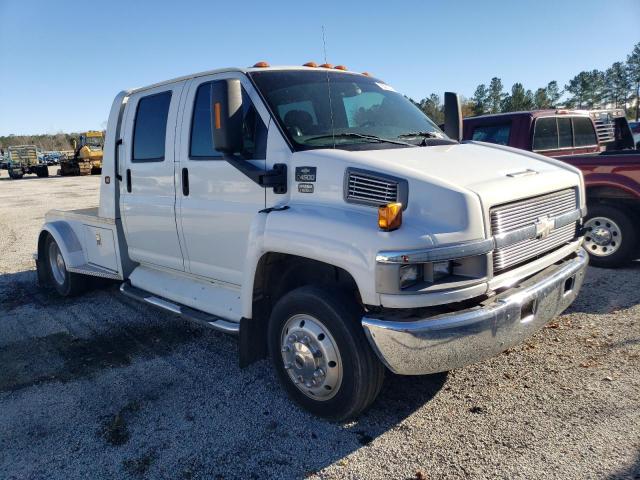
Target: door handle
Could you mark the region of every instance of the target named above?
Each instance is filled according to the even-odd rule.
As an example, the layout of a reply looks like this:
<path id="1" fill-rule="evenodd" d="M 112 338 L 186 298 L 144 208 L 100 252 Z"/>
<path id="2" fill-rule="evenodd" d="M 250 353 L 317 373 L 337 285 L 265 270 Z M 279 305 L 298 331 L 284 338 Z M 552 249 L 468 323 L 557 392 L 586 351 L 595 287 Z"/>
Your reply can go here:
<path id="1" fill-rule="evenodd" d="M 182 172 L 182 191 L 184 196 L 188 196 L 189 194 L 189 180 L 188 169 L 183 167 Z"/>
<path id="2" fill-rule="evenodd" d="M 126 171 L 126 180 L 127 192 L 131 194 L 132 188 L 131 175 L 131 171 L 132 170 L 128 169 Z"/>

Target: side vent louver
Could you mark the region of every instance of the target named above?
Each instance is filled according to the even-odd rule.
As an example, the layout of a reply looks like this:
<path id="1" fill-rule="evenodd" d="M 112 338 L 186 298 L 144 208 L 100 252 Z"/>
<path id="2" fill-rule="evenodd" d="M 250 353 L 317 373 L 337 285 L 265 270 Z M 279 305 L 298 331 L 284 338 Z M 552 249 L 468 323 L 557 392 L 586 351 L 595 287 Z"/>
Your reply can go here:
<path id="1" fill-rule="evenodd" d="M 352 168 L 348 168 L 345 175 L 344 196 L 347 202 L 374 206 L 378 206 L 394 202 L 401 202 L 406 209 L 408 194 L 408 185 L 406 180 L 374 172 Z"/>

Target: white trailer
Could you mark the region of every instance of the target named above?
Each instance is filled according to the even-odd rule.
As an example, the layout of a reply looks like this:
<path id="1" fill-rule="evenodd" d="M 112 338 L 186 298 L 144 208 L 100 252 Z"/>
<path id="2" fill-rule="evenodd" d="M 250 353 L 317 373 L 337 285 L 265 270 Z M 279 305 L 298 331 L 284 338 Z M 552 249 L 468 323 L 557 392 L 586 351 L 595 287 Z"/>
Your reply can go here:
<path id="1" fill-rule="evenodd" d="M 550 158 L 495 145 L 460 141 L 460 114 L 456 95 L 447 94 L 445 133 L 388 84 L 371 76 L 325 67 L 270 67 L 259 64 L 252 68 L 214 70 L 119 93 L 113 102 L 107 128 L 99 206 L 93 209 L 49 212 L 39 237 L 37 259 L 39 280 L 66 296 L 82 292 L 90 275 L 120 281 L 123 294 L 238 336 L 242 366 L 270 354 L 281 382 L 293 399 L 312 412 L 333 419 L 352 418 L 371 404 L 380 390 L 385 370 L 409 375 L 446 371 L 491 357 L 532 335 L 573 301 L 581 287 L 587 263 L 581 236 L 581 220 L 586 211 L 583 181 L 579 170 Z"/>

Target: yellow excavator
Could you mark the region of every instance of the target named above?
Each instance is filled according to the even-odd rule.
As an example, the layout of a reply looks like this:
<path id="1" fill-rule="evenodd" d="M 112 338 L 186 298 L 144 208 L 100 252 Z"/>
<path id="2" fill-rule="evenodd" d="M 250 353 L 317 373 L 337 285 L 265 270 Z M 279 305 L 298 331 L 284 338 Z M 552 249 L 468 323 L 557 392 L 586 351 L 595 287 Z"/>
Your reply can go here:
<path id="1" fill-rule="evenodd" d="M 74 147 L 73 156 L 68 156 L 60 161 L 60 174 L 64 176 L 79 175 L 100 174 L 103 155 L 104 136 L 102 131 L 88 131 L 81 134 L 78 141 L 73 140 Z"/>

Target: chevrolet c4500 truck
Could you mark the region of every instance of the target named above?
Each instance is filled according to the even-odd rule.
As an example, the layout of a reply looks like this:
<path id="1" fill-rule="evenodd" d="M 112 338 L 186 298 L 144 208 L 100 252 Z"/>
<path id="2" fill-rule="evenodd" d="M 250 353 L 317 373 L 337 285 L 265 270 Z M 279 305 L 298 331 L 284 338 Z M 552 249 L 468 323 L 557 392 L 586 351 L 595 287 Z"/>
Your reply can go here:
<path id="1" fill-rule="evenodd" d="M 246 365 L 269 354 L 284 388 L 295 401 L 316 414 L 336 420 L 353 417 L 370 405 L 379 393 L 386 370 L 409 376 L 446 371 L 491 357 L 528 338 L 572 303 L 580 290 L 588 260 L 582 246 L 581 218 L 586 214 L 583 180 L 580 170 L 552 158 L 497 145 L 462 142 L 460 109 L 456 94 L 446 94 L 444 132 L 390 85 L 369 75 L 350 72 L 341 66 L 270 67 L 262 62 L 248 69 L 229 68 L 196 74 L 119 93 L 112 104 L 105 141 L 99 207 L 80 210 L 48 212 L 37 245 L 38 278 L 65 296 L 81 293 L 89 276 L 118 280 L 125 295 L 239 337 L 240 364 Z"/>

